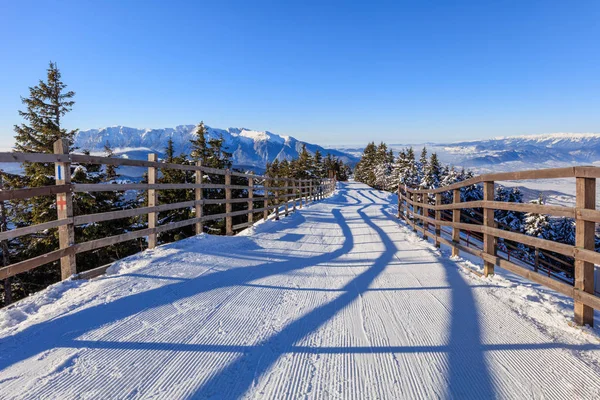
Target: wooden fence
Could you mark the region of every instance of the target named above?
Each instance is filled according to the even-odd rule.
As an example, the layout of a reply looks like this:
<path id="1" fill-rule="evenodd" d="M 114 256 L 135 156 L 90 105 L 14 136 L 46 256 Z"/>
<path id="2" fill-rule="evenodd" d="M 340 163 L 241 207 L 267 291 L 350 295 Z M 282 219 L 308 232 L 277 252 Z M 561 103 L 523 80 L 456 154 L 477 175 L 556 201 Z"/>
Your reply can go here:
<path id="1" fill-rule="evenodd" d="M 158 162 L 156 154 L 149 154 L 148 161 L 68 153 L 68 144 L 60 139 L 54 145 L 54 154 L 22 153 L 0 153 L 0 162 L 34 162 L 55 164 L 56 184 L 52 186 L 37 187 L 0 191 L 0 201 L 23 199 L 39 196 L 56 196 L 58 220 L 0 232 L 0 241 L 11 239 L 53 228 L 59 228 L 59 248 L 51 252 L 6 266 L 0 267 L 0 279 L 4 279 L 60 259 L 62 280 L 77 274 L 76 254 L 147 236 L 148 248 L 154 248 L 157 244 L 157 237 L 159 233 L 195 224 L 196 234 L 203 233 L 203 222 L 214 220 L 225 220 L 226 235 L 230 235 L 253 224 L 255 213 L 262 213 L 265 220 L 273 210 L 278 220 L 281 208 L 286 216 L 290 211 L 331 194 L 335 188 L 335 176 L 331 173 L 329 179 L 294 179 L 263 176 L 207 167 L 200 164 L 187 165 Z M 86 215 L 73 215 L 73 192 L 128 191 L 128 190 L 147 191 L 148 206 Z M 77 163 L 143 167 L 147 168 L 148 183 L 102 184 L 79 184 L 71 182 L 71 163 Z M 136 216 L 147 215 L 148 228 L 80 243 L 75 242 L 75 226 Z M 158 183 L 158 171 L 164 169 L 193 171 L 195 183 L 167 184 Z M 196 200 L 158 205 L 158 190 L 185 189 L 194 190 Z M 159 212 L 194 207 L 194 218 L 160 226 L 156 217 Z M 225 213 L 204 215 L 204 204 L 225 204 Z M 222 199 L 203 199 L 203 189 L 221 189 L 225 193 Z M 203 183 L 203 174 L 224 175 L 224 184 Z M 232 176 L 245 178 L 248 185 L 231 185 Z M 247 191 L 247 198 L 231 198 L 234 189 Z M 247 221 L 233 226 L 233 217 L 247 215 Z M 247 203 L 246 209 L 232 211 L 233 203 Z M 254 202 L 260 202 L 263 207 L 255 208 Z M 104 272 L 106 268 L 96 274 Z"/>
<path id="2" fill-rule="evenodd" d="M 496 265 L 529 280 L 539 283 L 574 299 L 575 322 L 580 325 L 593 325 L 594 309 L 600 310 L 600 298 L 594 294 L 594 264 L 600 264 L 600 253 L 595 251 L 595 224 L 600 221 L 600 211 L 596 210 L 596 178 L 600 178 L 600 167 L 570 167 L 561 168 L 490 174 L 481 175 L 452 185 L 430 190 L 420 190 L 403 187 L 398 188 L 398 217 L 404 219 L 415 231 L 420 231 L 424 238 L 432 238 L 438 247 L 441 243 L 452 247 L 452 255 L 458 255 L 460 250 L 481 258 L 484 263 L 483 275 L 487 276 L 493 274 Z M 576 206 L 570 207 L 516 203 L 494 201 L 495 181 L 510 181 L 550 179 L 557 178 L 574 178 L 576 187 Z M 575 245 L 564 244 L 503 229 L 498 226 L 494 219 L 495 210 L 531 213 L 573 218 L 575 222 L 576 237 Z M 498 256 L 497 251 L 498 238 L 574 259 L 574 278 L 573 285 L 542 274 L 510 260 Z M 461 202 L 461 188 L 479 184 L 483 185 L 483 200 Z M 482 209 L 482 224 L 461 222 L 461 211 L 466 209 Z M 461 243 L 461 232 L 477 233 L 482 239 L 482 248 L 474 248 Z M 444 238 L 442 234 L 442 227 L 451 227 L 451 234 Z M 451 218 L 442 218 L 442 212 L 452 212 Z M 453 199 L 449 204 L 444 204 L 443 197 Z"/>

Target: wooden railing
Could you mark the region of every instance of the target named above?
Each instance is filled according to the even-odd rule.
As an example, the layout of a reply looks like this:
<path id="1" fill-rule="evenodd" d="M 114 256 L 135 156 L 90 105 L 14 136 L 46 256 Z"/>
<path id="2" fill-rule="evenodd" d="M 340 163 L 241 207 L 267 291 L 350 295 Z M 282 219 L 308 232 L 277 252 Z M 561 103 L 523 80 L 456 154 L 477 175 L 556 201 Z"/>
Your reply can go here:
<path id="1" fill-rule="evenodd" d="M 600 222 L 600 211 L 596 210 L 596 178 L 600 178 L 600 167 L 570 167 L 562 168 L 524 171 L 481 175 L 452 185 L 430 190 L 419 190 L 400 186 L 398 190 L 398 216 L 411 226 L 415 232 L 420 231 L 424 238 L 432 238 L 436 245 L 444 244 L 452 248 L 452 255 L 457 256 L 460 250 L 483 259 L 484 265 L 483 275 L 487 276 L 494 273 L 494 267 L 498 266 L 527 279 L 541 284 L 574 299 L 575 324 L 593 326 L 593 309 L 600 310 L 600 298 L 594 294 L 594 264 L 600 264 L 600 253 L 595 251 L 595 223 Z M 495 182 L 506 181 L 553 179 L 559 178 L 574 178 L 576 187 L 576 207 L 569 207 L 494 201 Z M 494 221 L 494 212 L 497 210 L 521 212 L 573 218 L 576 222 L 576 238 L 575 245 L 564 244 L 503 229 Z M 497 255 L 498 238 L 574 259 L 574 281 L 572 285 L 541 273 Z M 461 189 L 474 185 L 483 185 L 483 200 L 461 202 Z M 482 224 L 461 222 L 461 211 L 465 209 L 482 209 Z M 482 248 L 473 248 L 461 243 L 461 232 L 477 233 L 481 239 Z M 443 204 L 443 193 L 451 194 L 452 202 L 448 204 Z M 442 227 L 451 227 L 451 233 L 444 238 Z M 452 218 L 442 218 L 443 211 L 452 213 Z M 434 212 L 434 217 L 430 217 L 430 212 Z M 435 227 L 430 231 L 429 226 Z"/>
<path id="2" fill-rule="evenodd" d="M 335 177 L 332 173 L 328 179 L 295 179 L 264 176 L 202 166 L 199 162 L 195 165 L 187 165 L 158 162 L 156 154 L 149 154 L 148 161 L 108 157 L 101 157 L 78 154 L 69 154 L 67 143 L 61 140 L 55 142 L 54 154 L 22 153 L 0 153 L 0 162 L 55 163 L 56 185 L 10 190 L 0 190 L 0 201 L 23 199 L 39 196 L 56 196 L 57 220 L 0 232 L 0 240 L 7 240 L 53 228 L 59 228 L 59 248 L 48 253 L 0 268 L 0 280 L 19 274 L 60 259 L 62 280 L 78 273 L 74 255 L 146 236 L 149 249 L 156 247 L 158 233 L 194 225 L 196 234 L 203 233 L 203 222 L 214 220 L 225 220 L 225 229 L 227 236 L 254 223 L 254 213 L 262 213 L 265 220 L 273 210 L 278 220 L 281 208 L 285 214 L 310 202 L 321 199 L 331 194 L 335 188 Z M 86 215 L 73 215 L 73 192 L 128 191 L 128 190 L 147 191 L 148 206 Z M 148 183 L 101 184 L 79 184 L 71 182 L 71 163 L 77 163 L 143 167 L 147 168 Z M 147 215 L 149 227 L 122 234 L 79 243 L 75 239 L 75 226 L 137 216 Z M 165 184 L 158 183 L 158 171 L 165 169 L 193 171 L 195 183 Z M 158 190 L 183 189 L 194 190 L 195 200 L 158 205 Z M 195 211 L 194 218 L 162 225 L 157 222 L 157 212 L 193 207 Z M 204 204 L 225 204 L 225 213 L 205 215 Z M 203 189 L 223 189 L 224 195 L 222 199 L 203 199 Z M 202 183 L 203 174 L 224 175 L 224 184 Z M 234 189 L 247 191 L 247 198 L 231 198 Z M 247 179 L 247 185 L 231 185 L 232 176 Z M 233 217 L 247 215 L 247 221 L 233 226 Z M 233 203 L 247 203 L 246 209 L 232 211 Z M 254 202 L 261 202 L 263 207 L 255 208 Z M 104 273 L 105 268 L 96 273 Z M 91 277 L 92 273 L 84 276 Z"/>

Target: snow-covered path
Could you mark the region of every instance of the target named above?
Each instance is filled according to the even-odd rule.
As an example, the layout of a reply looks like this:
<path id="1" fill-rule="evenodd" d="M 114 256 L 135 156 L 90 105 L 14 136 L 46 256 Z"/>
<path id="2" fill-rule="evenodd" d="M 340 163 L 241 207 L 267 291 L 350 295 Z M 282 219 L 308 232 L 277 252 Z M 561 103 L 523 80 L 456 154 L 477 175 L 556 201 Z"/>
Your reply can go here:
<path id="1" fill-rule="evenodd" d="M 334 197 L 310 206 L 278 222 L 267 222 L 237 237 L 197 237 L 148 251 L 120 262 L 108 276 L 91 281 L 61 283 L 1 313 L 5 326 L 0 332 L 0 399 L 140 398 L 276 398 L 378 398 L 600 398 L 600 346 L 594 337 L 560 335 L 516 311 L 494 294 L 500 289 L 495 280 L 472 277 L 401 225 L 393 218 L 392 196 L 355 183 L 342 185 Z"/>

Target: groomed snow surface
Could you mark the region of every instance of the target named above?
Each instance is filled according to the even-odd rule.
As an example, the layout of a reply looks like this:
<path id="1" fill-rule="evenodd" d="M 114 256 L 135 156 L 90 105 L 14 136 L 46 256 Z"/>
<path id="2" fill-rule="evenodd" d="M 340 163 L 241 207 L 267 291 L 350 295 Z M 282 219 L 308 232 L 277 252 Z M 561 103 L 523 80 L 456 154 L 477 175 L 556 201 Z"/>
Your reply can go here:
<path id="1" fill-rule="evenodd" d="M 90 281 L 67 281 L 54 286 L 0 312 L 0 399 L 54 399 L 93 398 L 102 399 L 255 398 L 333 398 L 354 399 L 445 398 L 555 398 L 559 399 L 600 398 L 600 345 L 596 330 L 571 326 L 570 300 L 501 272 L 493 278 L 479 278 L 458 266 L 466 260 L 452 260 L 396 221 L 393 196 L 355 183 L 341 184 L 335 195 L 279 221 L 263 223 L 235 237 L 200 236 L 141 253 L 116 264 L 106 276 Z"/>

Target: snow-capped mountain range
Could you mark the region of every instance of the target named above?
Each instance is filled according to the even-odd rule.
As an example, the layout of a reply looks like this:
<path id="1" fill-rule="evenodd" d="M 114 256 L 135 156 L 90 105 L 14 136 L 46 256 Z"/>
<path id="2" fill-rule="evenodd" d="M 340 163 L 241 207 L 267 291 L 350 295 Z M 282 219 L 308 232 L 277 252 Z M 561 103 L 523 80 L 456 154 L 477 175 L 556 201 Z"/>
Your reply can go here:
<path id="1" fill-rule="evenodd" d="M 252 168 L 258 170 L 264 169 L 267 163 L 276 160 L 290 160 L 297 157 L 305 144 L 309 153 L 313 154 L 319 149 L 324 156 L 329 153 L 336 157 L 340 157 L 344 162 L 353 164 L 358 161 L 356 157 L 339 150 L 331 149 L 326 149 L 320 146 L 300 141 L 290 136 L 282 136 L 266 131 L 255 131 L 244 128 L 217 129 L 207 126 L 207 139 L 223 137 L 224 141 L 224 147 L 233 154 L 233 163 L 235 167 L 246 168 Z M 117 156 L 139 159 L 145 159 L 148 153 L 154 152 L 163 155 L 169 137 L 173 140 L 176 154 L 184 153 L 189 154 L 191 149 L 190 140 L 194 138 L 195 130 L 195 125 L 181 125 L 174 128 L 152 129 L 139 129 L 120 126 L 115 126 L 98 129 L 83 130 L 78 132 L 75 139 L 75 145 L 80 151 L 87 150 L 94 154 L 102 154 L 105 143 L 109 143 Z"/>
<path id="2" fill-rule="evenodd" d="M 469 141 L 439 145 L 447 155 L 455 159 L 460 158 L 463 165 L 478 168 L 512 163 L 517 166 L 523 164 L 561 165 L 584 164 L 592 164 L 600 162 L 600 134 L 592 133 L 555 133 L 550 134 L 493 138 L 488 140 Z"/>
<path id="3" fill-rule="evenodd" d="M 427 147 L 430 152 L 436 152 L 442 162 L 458 166 L 464 166 L 481 173 L 569 166 L 574 165 L 600 165 L 600 133 L 553 133 L 549 134 L 503 137 L 498 137 L 490 139 L 455 142 L 437 143 L 403 144 L 390 144 L 389 146 L 396 152 L 409 146 L 414 148 L 418 157 L 423 146 Z M 354 156 L 360 156 L 364 147 L 350 146 L 334 147 Z"/>

